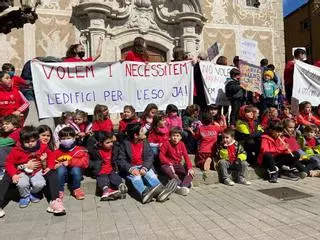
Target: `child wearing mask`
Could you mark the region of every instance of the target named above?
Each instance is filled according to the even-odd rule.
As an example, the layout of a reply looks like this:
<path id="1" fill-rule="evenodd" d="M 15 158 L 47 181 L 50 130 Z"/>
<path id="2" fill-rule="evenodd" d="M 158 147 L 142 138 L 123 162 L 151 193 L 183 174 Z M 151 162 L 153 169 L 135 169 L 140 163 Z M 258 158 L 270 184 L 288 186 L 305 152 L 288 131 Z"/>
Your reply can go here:
<path id="1" fill-rule="evenodd" d="M 71 188 L 73 196 L 78 200 L 83 200 L 85 196 L 84 191 L 80 188 L 82 177 L 82 172 L 88 167 L 89 163 L 89 156 L 86 150 L 82 147 L 76 145 L 76 133 L 74 129 L 70 127 L 66 127 L 61 129 L 59 133 L 60 144 L 58 149 L 53 152 L 53 157 L 56 163 L 55 168 L 58 176 L 59 188 L 59 195 L 60 199 L 63 199 L 64 193 L 64 186 L 67 179 L 71 184 Z"/>

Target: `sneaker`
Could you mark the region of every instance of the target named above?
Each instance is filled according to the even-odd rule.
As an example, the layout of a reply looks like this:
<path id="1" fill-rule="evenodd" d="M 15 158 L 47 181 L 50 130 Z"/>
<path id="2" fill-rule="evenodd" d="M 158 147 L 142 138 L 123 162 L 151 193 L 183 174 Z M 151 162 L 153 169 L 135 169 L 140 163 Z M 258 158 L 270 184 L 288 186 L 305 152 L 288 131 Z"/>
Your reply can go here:
<path id="1" fill-rule="evenodd" d="M 300 172 L 299 175 L 301 179 L 303 179 L 307 177 L 309 175 L 305 172 Z"/>
<path id="2" fill-rule="evenodd" d="M 65 208 L 64 208 L 62 200 L 59 198 L 55 199 L 57 200 L 50 201 L 49 207 L 47 208 L 47 212 L 52 213 L 56 216 L 61 216 L 66 214 Z"/>
<path id="3" fill-rule="evenodd" d="M 30 205 L 30 199 L 28 195 L 27 197 L 23 198 L 22 197 L 19 201 L 19 206 L 20 208 L 24 208 L 28 207 L 29 203 Z"/>
<path id="4" fill-rule="evenodd" d="M 178 186 L 175 192 L 176 194 L 184 196 L 187 196 L 190 191 L 189 188 L 186 187 L 182 187 Z"/>
<path id="5" fill-rule="evenodd" d="M 0 169 L 0 179 L 1 181 L 5 173 L 4 169 Z"/>
<path id="6" fill-rule="evenodd" d="M 171 179 L 166 185 L 160 193 L 158 194 L 157 199 L 158 202 L 163 202 L 167 200 L 168 200 L 169 196 L 174 192 L 175 192 L 178 186 L 178 181 L 175 179 Z"/>
<path id="7" fill-rule="evenodd" d="M 126 197 L 126 193 L 128 192 L 128 190 L 127 186 L 123 183 L 121 183 L 118 188 L 118 190 L 119 190 L 121 194 L 120 198 L 123 199 L 127 198 Z"/>
<path id="8" fill-rule="evenodd" d="M 280 177 L 284 179 L 294 181 L 298 181 L 299 179 L 299 177 L 295 174 L 293 173 L 295 172 L 289 171 L 291 172 L 286 172 L 282 173 Z"/>
<path id="9" fill-rule="evenodd" d="M 159 184 L 150 189 L 146 188 L 142 194 L 142 203 L 144 204 L 150 202 L 157 192 L 159 190 L 162 188 L 162 184 L 160 182 Z"/>
<path id="10" fill-rule="evenodd" d="M 211 158 L 207 158 L 205 161 L 204 166 L 204 171 L 209 171 L 211 167 L 212 159 Z"/>
<path id="11" fill-rule="evenodd" d="M 230 186 L 234 186 L 235 184 L 230 178 L 226 178 L 223 182 L 224 184 Z"/>
<path id="12" fill-rule="evenodd" d="M 278 178 L 278 170 L 279 170 L 277 166 L 275 171 L 269 171 L 268 169 L 269 179 L 268 181 L 271 183 L 279 183 Z"/>
<path id="13" fill-rule="evenodd" d="M 239 184 L 247 185 L 251 185 L 251 182 L 246 179 L 247 178 L 241 177 L 240 177 L 238 181 Z"/>
<path id="14" fill-rule="evenodd" d="M 64 197 L 64 192 L 63 191 L 59 191 L 59 197 L 61 200 L 62 202 Z"/>
<path id="15" fill-rule="evenodd" d="M 110 188 L 108 188 L 104 190 L 102 195 L 100 201 L 106 201 L 115 200 L 120 198 L 121 194 L 119 190 L 114 190 Z"/>
<path id="16" fill-rule="evenodd" d="M 78 200 L 83 200 L 85 197 L 85 195 L 82 189 L 80 188 L 73 190 L 73 196 Z"/>
<path id="17" fill-rule="evenodd" d="M 36 203 L 40 202 L 41 199 L 39 195 L 35 194 L 30 194 L 30 200 L 32 203 Z"/>
<path id="18" fill-rule="evenodd" d="M 310 170 L 309 176 L 312 177 L 320 177 L 320 170 Z"/>
<path id="19" fill-rule="evenodd" d="M 4 217 L 5 215 L 5 213 L 3 209 L 1 207 L 0 210 L 0 218 Z"/>

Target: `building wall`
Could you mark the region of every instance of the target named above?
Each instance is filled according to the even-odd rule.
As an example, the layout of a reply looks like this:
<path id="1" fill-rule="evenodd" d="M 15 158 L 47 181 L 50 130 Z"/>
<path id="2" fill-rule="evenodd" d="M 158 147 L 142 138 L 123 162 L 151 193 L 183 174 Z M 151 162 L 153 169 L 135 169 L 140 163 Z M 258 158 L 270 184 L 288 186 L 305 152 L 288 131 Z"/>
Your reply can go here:
<path id="1" fill-rule="evenodd" d="M 200 0 L 203 14 L 207 19 L 202 32 L 200 40 L 200 50 L 205 51 L 214 43 L 217 41 L 221 44 L 221 54 L 227 56 L 231 65 L 234 56 L 238 54 L 238 40 L 242 37 L 258 41 L 258 50 L 257 64 L 261 58 L 267 57 L 282 73 L 284 62 L 284 40 L 282 6 L 282 2 L 278 0 L 260 0 L 261 4 L 260 8 L 246 7 L 246 0 Z M 79 41 L 80 31 L 71 22 L 72 8 L 78 4 L 80 0 L 42 0 L 42 4 L 37 11 L 39 18 L 35 25 L 26 24 L 23 29 L 14 29 L 9 35 L 0 35 L 0 64 L 7 62 L 12 62 L 18 69 L 22 68 L 24 62 L 36 56 L 42 56 L 47 55 L 60 57 L 64 56 L 67 47 L 71 44 Z M 113 50 L 109 43 L 105 41 L 104 51 L 102 59 L 116 59 L 120 57 L 119 54 L 110 56 L 106 50 Z M 145 37 L 150 39 L 155 38 L 147 33 Z M 118 4 L 116 0 L 112 4 Z M 159 42 L 165 42 L 161 38 Z M 156 38 L 153 42 L 157 42 Z"/>
<path id="2" fill-rule="evenodd" d="M 287 61 L 292 59 L 292 48 L 297 47 L 307 47 L 310 43 L 310 31 L 306 29 L 304 31 L 302 28 L 301 23 L 309 18 L 309 10 L 308 5 L 305 5 L 301 8 L 300 8 L 294 12 L 284 19 L 284 25 L 286 54 L 285 53 L 286 59 Z"/>
<path id="3" fill-rule="evenodd" d="M 258 55 L 257 63 L 264 57 L 268 58 L 270 63 L 274 63 L 279 72 L 283 73 L 284 57 L 284 39 L 283 26 L 282 1 L 276 0 L 260 0 L 261 3 L 260 8 L 248 7 L 247 8 L 245 0 L 202 0 L 203 11 L 208 20 L 203 31 L 203 49 L 207 49 L 209 47 L 216 41 L 222 44 L 221 54 L 225 55 L 231 64 L 234 56 L 239 54 L 238 43 L 241 37 L 254 40 L 258 42 Z"/>

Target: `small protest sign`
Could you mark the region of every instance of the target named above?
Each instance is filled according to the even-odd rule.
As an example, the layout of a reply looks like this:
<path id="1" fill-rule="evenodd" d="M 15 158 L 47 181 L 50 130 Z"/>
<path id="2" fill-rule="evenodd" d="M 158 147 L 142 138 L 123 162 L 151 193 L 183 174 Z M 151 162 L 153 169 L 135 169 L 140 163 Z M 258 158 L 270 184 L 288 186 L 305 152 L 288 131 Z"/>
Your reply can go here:
<path id="1" fill-rule="evenodd" d="M 248 91 L 254 92 L 260 94 L 262 94 L 262 71 L 260 67 L 243 61 L 241 61 L 240 64 L 240 70 L 241 74 L 240 81 L 241 86 Z"/>

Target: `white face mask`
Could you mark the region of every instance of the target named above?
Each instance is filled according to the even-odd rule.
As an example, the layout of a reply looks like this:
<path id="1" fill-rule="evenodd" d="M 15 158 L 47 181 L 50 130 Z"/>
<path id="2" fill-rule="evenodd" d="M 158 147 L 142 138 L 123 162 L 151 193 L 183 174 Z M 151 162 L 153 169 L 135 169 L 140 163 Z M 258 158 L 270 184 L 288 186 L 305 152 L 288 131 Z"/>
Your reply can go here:
<path id="1" fill-rule="evenodd" d="M 68 148 L 69 148 L 75 143 L 75 139 L 64 139 L 66 140 L 61 140 L 60 143 L 63 147 Z"/>

